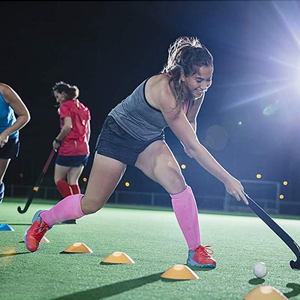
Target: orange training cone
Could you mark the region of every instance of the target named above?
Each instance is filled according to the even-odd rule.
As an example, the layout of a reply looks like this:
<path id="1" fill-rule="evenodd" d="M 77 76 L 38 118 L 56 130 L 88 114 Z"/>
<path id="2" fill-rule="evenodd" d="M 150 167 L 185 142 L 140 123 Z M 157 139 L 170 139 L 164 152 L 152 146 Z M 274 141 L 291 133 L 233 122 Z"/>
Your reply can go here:
<path id="1" fill-rule="evenodd" d="M 123 252 L 114 252 L 111 254 L 102 261 L 104 263 L 121 264 L 133 264 L 135 263 L 128 255 Z"/>
<path id="2" fill-rule="evenodd" d="M 263 300 L 288 300 L 280 291 L 275 288 L 271 286 L 258 286 L 252 290 L 243 297 L 243 299 L 248 300 L 258 300 L 256 299 Z"/>
<path id="3" fill-rule="evenodd" d="M 66 253 L 93 253 L 93 251 L 87 246 L 83 243 L 73 243 L 72 245 L 67 248 L 62 252 Z"/>
<path id="4" fill-rule="evenodd" d="M 161 275 L 161 277 L 169 279 L 184 280 L 186 280 L 199 279 L 199 278 L 196 273 L 187 266 L 185 265 L 174 265 Z"/>

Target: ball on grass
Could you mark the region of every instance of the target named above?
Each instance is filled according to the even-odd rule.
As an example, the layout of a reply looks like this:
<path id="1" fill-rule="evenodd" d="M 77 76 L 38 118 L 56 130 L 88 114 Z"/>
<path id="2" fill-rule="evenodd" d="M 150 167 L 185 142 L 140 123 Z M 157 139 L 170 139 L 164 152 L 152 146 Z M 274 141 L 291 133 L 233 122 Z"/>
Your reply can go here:
<path id="1" fill-rule="evenodd" d="M 266 263 L 261 262 L 257 262 L 254 264 L 253 271 L 254 275 L 258 278 L 262 278 L 266 276 L 268 271 L 267 272 L 267 268 L 265 264 Z"/>

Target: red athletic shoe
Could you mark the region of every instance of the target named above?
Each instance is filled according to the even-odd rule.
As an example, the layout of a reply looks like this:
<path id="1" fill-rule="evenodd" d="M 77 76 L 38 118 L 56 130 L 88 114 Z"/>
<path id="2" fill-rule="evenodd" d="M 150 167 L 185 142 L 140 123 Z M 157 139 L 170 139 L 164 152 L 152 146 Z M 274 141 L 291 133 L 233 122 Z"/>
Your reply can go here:
<path id="1" fill-rule="evenodd" d="M 190 249 L 188 254 L 187 265 L 195 266 L 203 268 L 215 268 L 216 266 L 216 261 L 211 257 L 211 253 L 212 255 L 214 250 L 210 249 L 210 246 L 203 246 L 199 245 L 196 249 Z"/>
<path id="2" fill-rule="evenodd" d="M 39 215 L 41 211 L 39 211 L 34 221 L 30 228 L 26 231 L 24 236 L 25 244 L 28 250 L 32 251 L 30 252 L 35 252 L 39 246 L 41 240 L 47 231 L 53 227 L 49 227 L 46 223 L 42 221 L 41 217 Z"/>

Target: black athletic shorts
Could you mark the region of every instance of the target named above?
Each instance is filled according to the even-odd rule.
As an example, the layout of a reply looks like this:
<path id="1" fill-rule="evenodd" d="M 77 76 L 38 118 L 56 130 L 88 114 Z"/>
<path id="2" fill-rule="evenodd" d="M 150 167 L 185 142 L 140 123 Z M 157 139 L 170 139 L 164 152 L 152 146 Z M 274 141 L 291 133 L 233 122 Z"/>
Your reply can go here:
<path id="1" fill-rule="evenodd" d="M 18 137 L 16 138 L 9 139 L 7 143 L 1 148 L 0 149 L 0 158 L 3 159 L 13 159 L 17 158 L 19 154 L 20 142 Z"/>
<path id="2" fill-rule="evenodd" d="M 102 129 L 98 137 L 96 148 L 97 153 L 117 160 L 122 162 L 128 165 L 135 165 L 137 159 L 139 154 L 145 150 L 150 144 L 157 140 L 164 140 L 164 135 L 163 133 L 156 138 L 148 141 L 142 141 L 138 140 L 132 136 L 120 127 L 116 122 L 112 116 L 108 116 L 105 121 L 103 125 Z"/>
<path id="3" fill-rule="evenodd" d="M 87 155 L 71 156 L 64 156 L 58 155 L 56 160 L 56 164 L 63 166 L 72 167 L 77 167 L 82 166 L 80 165 L 86 166 L 88 161 L 89 155 L 88 153 Z"/>

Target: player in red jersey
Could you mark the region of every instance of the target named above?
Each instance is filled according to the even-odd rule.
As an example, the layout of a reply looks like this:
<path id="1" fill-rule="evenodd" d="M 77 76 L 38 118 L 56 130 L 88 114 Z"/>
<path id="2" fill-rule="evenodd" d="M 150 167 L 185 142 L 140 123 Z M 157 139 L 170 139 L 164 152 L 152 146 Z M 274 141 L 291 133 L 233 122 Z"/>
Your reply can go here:
<path id="1" fill-rule="evenodd" d="M 59 104 L 60 126 L 61 130 L 53 142 L 53 147 L 58 153 L 56 161 L 54 179 L 59 192 L 63 198 L 75 194 L 79 194 L 81 193 L 78 181 L 83 170 L 87 163 L 90 153 L 89 149 L 90 129 L 90 110 L 78 100 L 79 90 L 76 86 L 72 86 L 64 82 L 59 82 L 52 88 L 53 94 Z M 67 223 L 76 223 L 75 219 L 64 222 Z"/>

